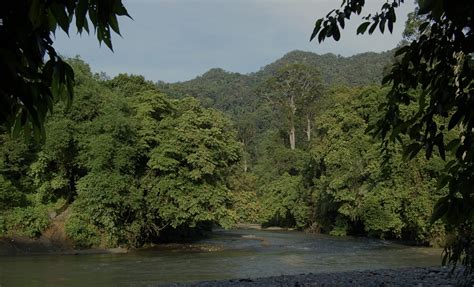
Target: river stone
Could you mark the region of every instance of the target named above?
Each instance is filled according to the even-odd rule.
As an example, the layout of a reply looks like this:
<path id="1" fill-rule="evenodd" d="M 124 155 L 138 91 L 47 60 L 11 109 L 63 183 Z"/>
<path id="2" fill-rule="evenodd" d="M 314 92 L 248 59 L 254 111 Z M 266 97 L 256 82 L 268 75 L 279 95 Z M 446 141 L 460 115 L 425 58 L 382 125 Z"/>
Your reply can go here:
<path id="1" fill-rule="evenodd" d="M 432 267 L 424 268 L 419 267 L 415 268 L 388 269 L 334 273 L 305 274 L 295 275 L 288 275 L 260 278 L 248 278 L 218 281 L 209 281 L 190 283 L 174 284 L 166 286 L 270 286 L 460 286 L 473 286 L 474 280 L 474 276 L 463 276 L 463 269 L 459 268 L 452 272 L 450 268 L 442 267 Z"/>

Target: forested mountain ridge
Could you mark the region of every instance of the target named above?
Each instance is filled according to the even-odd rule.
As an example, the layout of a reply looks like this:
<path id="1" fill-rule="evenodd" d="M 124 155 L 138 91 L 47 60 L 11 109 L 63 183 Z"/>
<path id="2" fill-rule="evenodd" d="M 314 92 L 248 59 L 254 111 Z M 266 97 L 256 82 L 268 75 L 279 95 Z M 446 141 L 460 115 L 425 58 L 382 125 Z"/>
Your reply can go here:
<path id="1" fill-rule="evenodd" d="M 309 52 L 295 50 L 288 53 L 274 62 L 262 67 L 259 71 L 248 74 L 243 74 L 231 72 L 218 68 L 214 68 L 192 80 L 174 83 L 159 82 L 158 86 L 160 90 L 172 97 L 180 98 L 187 95 L 197 98 L 204 107 L 212 107 L 227 113 L 233 118 L 238 117 L 244 113 L 255 111 L 264 100 L 257 88 L 262 86 L 262 84 L 278 70 L 286 65 L 295 64 L 300 64 L 320 70 L 322 82 L 328 86 L 335 84 L 352 87 L 358 86 L 377 85 L 381 82 L 384 69 L 388 67 L 392 62 L 393 51 L 377 53 L 373 52 L 368 52 L 346 57 L 335 55 L 330 53 L 322 55 Z"/>
<path id="2" fill-rule="evenodd" d="M 179 98 L 186 96 L 191 96 L 196 98 L 206 107 L 212 107 L 231 114 L 238 112 L 238 108 L 244 104 L 248 107 L 248 105 L 256 100 L 252 93 L 255 86 L 255 78 L 250 75 L 245 75 L 237 73 L 231 73 L 219 68 L 214 68 L 190 81 L 169 84 L 161 82 L 157 85 L 162 91 L 172 97 Z"/>
<path id="3" fill-rule="evenodd" d="M 294 50 L 286 54 L 281 58 L 270 64 L 262 68 L 259 72 L 255 73 L 255 76 L 259 77 L 273 73 L 284 65 L 297 63 L 318 68 L 322 75 L 322 79 L 325 84 L 330 85 L 334 84 L 350 86 L 361 86 L 377 84 L 381 82 L 384 69 L 392 63 L 393 50 L 379 53 L 371 52 L 362 53 L 347 57 L 342 56 L 329 53 L 321 55 L 310 52 Z"/>

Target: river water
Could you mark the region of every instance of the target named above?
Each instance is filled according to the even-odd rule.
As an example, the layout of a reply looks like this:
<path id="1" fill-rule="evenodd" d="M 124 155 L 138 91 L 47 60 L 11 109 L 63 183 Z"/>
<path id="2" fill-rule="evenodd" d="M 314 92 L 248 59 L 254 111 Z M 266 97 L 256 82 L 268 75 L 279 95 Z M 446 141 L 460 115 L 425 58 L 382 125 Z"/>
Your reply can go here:
<path id="1" fill-rule="evenodd" d="M 122 254 L 70 255 L 48 255 L 0 257 L 0 286 L 143 286 L 168 283 L 239 278 L 263 277 L 277 275 L 342 271 L 416 266 L 430 266 L 439 265 L 441 261 L 441 250 L 407 246 L 388 241 L 363 238 L 343 238 L 317 234 L 309 234 L 293 231 L 236 230 L 228 231 L 216 230 L 211 237 L 191 245 L 154 248 Z"/>

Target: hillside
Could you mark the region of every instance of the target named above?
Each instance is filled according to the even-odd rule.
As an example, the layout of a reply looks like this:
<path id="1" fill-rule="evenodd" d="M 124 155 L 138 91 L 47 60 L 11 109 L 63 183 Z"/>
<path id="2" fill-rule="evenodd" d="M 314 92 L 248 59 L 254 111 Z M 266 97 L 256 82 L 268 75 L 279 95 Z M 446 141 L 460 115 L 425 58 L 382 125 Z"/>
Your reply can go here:
<path id="1" fill-rule="evenodd" d="M 298 63 L 316 67 L 320 70 L 324 82 L 329 85 L 334 84 L 352 86 L 363 86 L 381 83 L 384 68 L 391 64 L 393 51 L 379 53 L 369 52 L 359 54 L 348 57 L 344 57 L 328 53 L 329 54 L 319 55 L 311 52 L 297 51 L 292 51 L 283 56 L 282 58 L 262 68 L 259 72 L 255 73 L 256 78 L 273 73 L 279 68 L 287 64 Z"/>
<path id="2" fill-rule="evenodd" d="M 256 110 L 261 99 L 258 92 L 258 87 L 269 77 L 282 66 L 295 63 L 304 64 L 308 66 L 315 67 L 320 71 L 323 82 L 329 86 L 335 85 L 353 87 L 380 84 L 384 69 L 391 62 L 393 51 L 377 53 L 370 52 L 359 54 L 349 57 L 344 57 L 331 54 L 319 55 L 311 52 L 293 51 L 272 63 L 265 66 L 255 73 L 243 74 L 229 72 L 219 68 L 212 69 L 200 76 L 188 81 L 175 83 L 158 83 L 160 90 L 174 98 L 181 98 L 188 95 L 199 99 L 205 107 L 212 107 L 225 112 L 233 118 Z"/>

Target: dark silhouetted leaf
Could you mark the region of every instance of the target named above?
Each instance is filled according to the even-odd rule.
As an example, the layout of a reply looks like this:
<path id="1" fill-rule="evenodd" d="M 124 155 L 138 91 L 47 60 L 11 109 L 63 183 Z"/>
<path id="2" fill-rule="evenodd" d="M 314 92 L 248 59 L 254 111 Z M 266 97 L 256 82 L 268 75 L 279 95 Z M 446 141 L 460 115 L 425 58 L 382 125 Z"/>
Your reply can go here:
<path id="1" fill-rule="evenodd" d="M 321 25 L 323 20 L 322 18 L 316 21 L 314 29 L 310 37 L 310 41 L 312 41 L 316 36 L 320 30 L 321 29 Z"/>
<path id="2" fill-rule="evenodd" d="M 357 29 L 357 34 L 364 34 L 370 24 L 370 22 L 365 22 L 360 25 L 359 26 Z"/>

